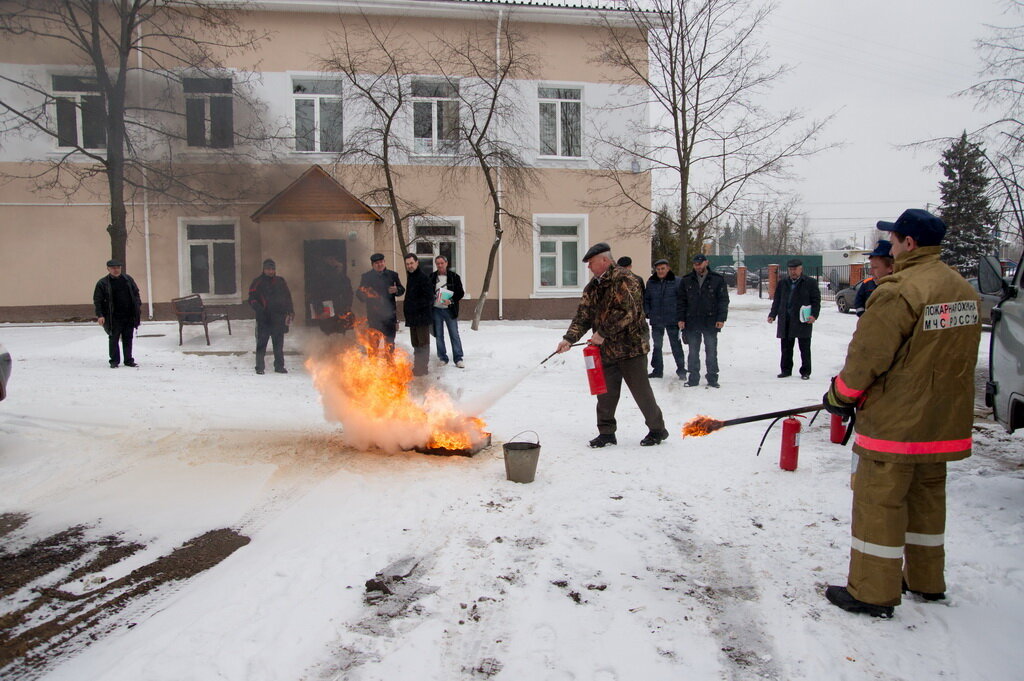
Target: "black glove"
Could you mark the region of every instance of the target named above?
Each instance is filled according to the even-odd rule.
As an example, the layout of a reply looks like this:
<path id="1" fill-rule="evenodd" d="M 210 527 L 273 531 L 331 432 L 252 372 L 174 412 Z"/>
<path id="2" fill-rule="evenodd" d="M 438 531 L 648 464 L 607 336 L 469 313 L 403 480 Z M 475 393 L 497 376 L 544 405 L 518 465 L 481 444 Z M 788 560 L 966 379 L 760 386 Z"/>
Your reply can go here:
<path id="1" fill-rule="evenodd" d="M 823 396 L 822 402 L 825 410 L 832 414 L 840 416 L 844 418 L 850 418 L 855 416 L 856 410 L 855 404 L 846 402 L 840 399 L 835 389 L 835 379 L 833 378 L 831 387 Z"/>

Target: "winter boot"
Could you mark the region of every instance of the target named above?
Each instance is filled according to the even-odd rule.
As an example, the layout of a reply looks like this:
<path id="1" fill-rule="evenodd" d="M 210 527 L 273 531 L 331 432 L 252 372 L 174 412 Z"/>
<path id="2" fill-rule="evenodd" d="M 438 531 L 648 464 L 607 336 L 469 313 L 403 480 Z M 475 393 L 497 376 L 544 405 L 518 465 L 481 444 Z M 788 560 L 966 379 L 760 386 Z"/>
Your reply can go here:
<path id="1" fill-rule="evenodd" d="M 826 598 L 834 605 L 848 612 L 860 614 L 867 614 L 873 617 L 886 618 L 893 618 L 894 606 L 884 606 L 867 603 L 854 598 L 844 586 L 830 585 L 825 592 Z"/>
<path id="2" fill-rule="evenodd" d="M 600 434 L 589 442 L 589 446 L 593 448 L 602 448 L 608 445 L 617 445 L 617 440 L 615 434 Z"/>

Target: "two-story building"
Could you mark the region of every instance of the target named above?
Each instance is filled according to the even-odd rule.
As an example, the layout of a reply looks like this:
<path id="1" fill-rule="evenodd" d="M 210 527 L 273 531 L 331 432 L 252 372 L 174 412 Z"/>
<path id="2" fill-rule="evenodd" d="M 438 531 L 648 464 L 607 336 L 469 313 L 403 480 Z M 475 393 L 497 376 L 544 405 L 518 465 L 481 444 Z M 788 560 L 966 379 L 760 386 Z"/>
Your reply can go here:
<path id="1" fill-rule="evenodd" d="M 372 252 L 386 253 L 388 266 L 401 272 L 402 256 L 375 153 L 373 110 L 349 78 L 327 66 L 342 40 L 357 41 L 357 54 L 367 55 L 365 80 L 391 79 L 405 100 L 393 128 L 390 162 L 402 203 L 412 215 L 405 226 L 410 248 L 430 267 L 434 255 L 445 254 L 463 278 L 470 301 L 479 297 L 494 236 L 490 197 L 481 171 L 458 153 L 455 129 L 467 113 L 456 89 L 474 87 L 474 73 L 442 73 L 430 48 L 442 39 L 457 45 L 460 34 L 492 35 L 497 64 L 508 45 L 508 26 L 514 26 L 533 67 L 505 85 L 514 96 L 515 123 L 501 128 L 534 176 L 526 194 L 510 197 L 525 229 L 507 220 L 488 294 L 484 318 L 557 318 L 570 316 L 589 277 L 580 258 L 590 243 L 609 241 L 616 256 L 629 254 L 642 274 L 650 261 L 648 238 L 624 235 L 624 228 L 647 220 L 643 211 L 595 191 L 602 137 L 649 115 L 641 91 L 617 84 L 620 74 L 594 60 L 608 23 L 619 21 L 615 9 L 467 0 L 263 0 L 238 16 L 239 26 L 257 36 L 252 49 L 224 50 L 217 73 L 191 72 L 170 82 L 154 76 L 161 65 L 145 51 L 129 56 L 128 100 L 139 105 L 135 128 L 179 127 L 173 140 L 144 135 L 130 152 L 165 161 L 166 172 L 196 171 L 182 182 L 205 200 L 190 200 L 151 171 L 126 187 L 128 214 L 127 268 L 142 288 L 145 315 L 167 319 L 170 299 L 199 292 L 209 304 L 244 305 L 248 282 L 260 272 L 262 259 L 272 257 L 309 317 L 316 306 L 316 281 L 325 256 L 335 254 L 356 286 Z M 14 37 L 0 46 L 0 100 L 29 108 L 38 94 L 51 135 L 37 128 L 8 129 L 0 145 L 0 171 L 10 180 L 0 185 L 0 238 L 5 256 L 0 321 L 91 318 L 90 292 L 111 253 L 109 190 L 102 174 L 89 175 L 105 149 L 104 108 L 94 72 L 76 52 L 43 37 Z M 371 55 L 393 49 L 412 59 L 413 67 L 388 74 Z M 650 187 L 649 173 L 634 159 L 622 159 L 623 182 Z M 17 88 L 11 82 L 33 83 L 35 89 Z M 96 150 L 96 158 L 76 149 Z"/>

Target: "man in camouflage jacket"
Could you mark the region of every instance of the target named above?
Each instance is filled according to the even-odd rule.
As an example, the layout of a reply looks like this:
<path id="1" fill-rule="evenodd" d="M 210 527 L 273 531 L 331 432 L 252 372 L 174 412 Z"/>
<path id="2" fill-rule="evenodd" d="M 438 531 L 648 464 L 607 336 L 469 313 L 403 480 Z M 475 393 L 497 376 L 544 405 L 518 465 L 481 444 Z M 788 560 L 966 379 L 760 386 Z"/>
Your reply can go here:
<path id="1" fill-rule="evenodd" d="M 643 311 L 641 290 L 637 277 L 624 268 L 616 266 L 607 243 L 600 242 L 589 249 L 583 259 L 594 276 L 584 290 L 575 316 L 557 349 L 559 353 L 565 352 L 589 330 L 594 330 L 589 343 L 599 346 L 608 392 L 597 397 L 597 418 L 599 435 L 589 442 L 591 448 L 617 444 L 615 412 L 620 395 L 622 381 L 626 384 L 644 415 L 649 432 L 641 441 L 642 446 L 657 445 L 668 437 L 662 413 L 654 397 L 646 370 L 649 347 L 649 330 Z"/>
<path id="2" fill-rule="evenodd" d="M 852 542 L 847 586 L 828 586 L 827 599 L 844 610 L 889 618 L 906 590 L 928 601 L 945 599 L 944 552 L 946 462 L 966 458 L 971 454 L 974 407 L 974 374 L 980 337 L 979 296 L 963 276 L 939 260 L 940 244 L 947 228 L 940 219 L 921 209 L 905 211 L 895 223 L 879 222 L 878 229 L 891 232 L 896 272 L 880 279 L 850 343 L 844 367 L 824 397 L 825 408 L 838 415 L 856 415 L 856 439 L 853 449 L 858 456 L 853 485 Z"/>

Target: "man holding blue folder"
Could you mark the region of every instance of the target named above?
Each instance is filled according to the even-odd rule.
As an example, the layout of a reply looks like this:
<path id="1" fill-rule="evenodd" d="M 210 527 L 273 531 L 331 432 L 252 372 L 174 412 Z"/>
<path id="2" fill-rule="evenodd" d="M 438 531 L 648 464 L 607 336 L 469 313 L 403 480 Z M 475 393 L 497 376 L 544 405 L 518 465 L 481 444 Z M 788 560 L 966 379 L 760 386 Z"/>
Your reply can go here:
<path id="1" fill-rule="evenodd" d="M 803 275 L 802 261 L 794 258 L 788 261 L 788 277 L 781 278 L 776 287 L 770 313 L 767 319 L 768 323 L 774 323 L 778 319 L 777 336 L 781 341 L 781 357 L 779 378 L 785 378 L 792 375 L 794 346 L 798 341 L 801 355 L 800 375 L 803 380 L 809 380 L 811 373 L 811 345 L 812 325 L 820 313 L 820 293 L 817 280 Z"/>

